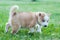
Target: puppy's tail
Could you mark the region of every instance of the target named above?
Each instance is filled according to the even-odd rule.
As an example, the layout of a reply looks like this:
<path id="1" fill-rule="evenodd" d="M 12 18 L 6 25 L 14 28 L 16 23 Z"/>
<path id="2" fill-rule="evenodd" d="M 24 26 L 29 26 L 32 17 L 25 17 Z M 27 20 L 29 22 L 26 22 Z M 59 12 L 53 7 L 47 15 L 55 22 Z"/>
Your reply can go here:
<path id="1" fill-rule="evenodd" d="M 16 13 L 16 10 L 20 8 L 19 7 L 18 5 L 15 5 L 11 7 L 10 10 L 10 14 L 11 16 L 15 14 L 13 13 Z"/>

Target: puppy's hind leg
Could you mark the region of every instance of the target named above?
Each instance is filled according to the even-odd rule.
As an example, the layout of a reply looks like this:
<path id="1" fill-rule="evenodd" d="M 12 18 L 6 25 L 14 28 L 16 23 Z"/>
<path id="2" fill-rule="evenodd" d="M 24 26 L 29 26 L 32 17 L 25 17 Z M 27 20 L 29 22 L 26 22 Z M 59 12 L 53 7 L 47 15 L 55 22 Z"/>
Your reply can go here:
<path id="1" fill-rule="evenodd" d="M 10 27 L 10 24 L 8 23 L 6 23 L 5 31 L 8 32 L 8 28 Z"/>
<path id="2" fill-rule="evenodd" d="M 18 32 L 19 28 L 20 28 L 18 24 L 14 24 L 13 26 L 12 24 L 12 32 L 10 33 L 14 34 Z"/>

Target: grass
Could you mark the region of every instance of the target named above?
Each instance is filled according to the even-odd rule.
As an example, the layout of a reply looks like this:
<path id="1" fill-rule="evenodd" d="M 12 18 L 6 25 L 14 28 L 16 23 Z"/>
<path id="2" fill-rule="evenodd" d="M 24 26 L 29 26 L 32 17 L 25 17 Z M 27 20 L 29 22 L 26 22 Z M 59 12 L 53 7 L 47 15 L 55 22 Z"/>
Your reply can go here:
<path id="1" fill-rule="evenodd" d="M 37 2 L 25 2 L 13 1 L 14 2 L 10 1 L 9 2 L 7 1 L 0 1 L 0 40 L 60 40 L 60 2 L 55 1 L 51 1 L 45 2 L 47 1 Z M 27 32 L 29 31 L 26 29 L 21 29 L 16 35 L 12 35 L 10 32 L 10 31 L 7 33 L 5 33 L 5 25 L 8 20 L 9 14 L 9 10 L 12 5 L 19 5 L 20 9 L 19 11 L 24 11 L 28 12 L 32 11 L 36 12 L 37 11 L 43 11 L 49 13 L 51 13 L 50 19 L 49 26 L 45 28 L 43 26 L 42 30 L 42 34 L 38 33 L 33 33 L 33 35 L 29 35 Z M 11 29 L 10 28 L 10 30 L 11 30 Z"/>

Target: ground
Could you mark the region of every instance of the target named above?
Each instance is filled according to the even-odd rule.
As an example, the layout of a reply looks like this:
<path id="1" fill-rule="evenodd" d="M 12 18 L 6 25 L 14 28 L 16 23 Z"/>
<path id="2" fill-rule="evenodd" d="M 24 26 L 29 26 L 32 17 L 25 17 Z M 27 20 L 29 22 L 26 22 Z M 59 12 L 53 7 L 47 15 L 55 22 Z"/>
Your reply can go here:
<path id="1" fill-rule="evenodd" d="M 27 2 L 13 1 L 0 1 L 0 40 L 60 40 L 60 1 L 54 0 L 56 1 L 47 1 L 33 2 Z M 42 34 L 38 33 L 33 33 L 33 35 L 30 35 L 26 32 L 28 32 L 28 29 L 21 29 L 17 34 L 13 35 L 10 33 L 11 29 L 10 28 L 8 33 L 5 33 L 5 25 L 8 20 L 10 7 L 13 5 L 18 5 L 20 7 L 19 11 L 22 12 L 22 11 L 27 12 L 32 12 L 30 11 L 34 12 L 41 11 L 46 12 L 51 14 L 49 24 L 49 26 L 45 28 L 44 26 L 42 29 Z"/>

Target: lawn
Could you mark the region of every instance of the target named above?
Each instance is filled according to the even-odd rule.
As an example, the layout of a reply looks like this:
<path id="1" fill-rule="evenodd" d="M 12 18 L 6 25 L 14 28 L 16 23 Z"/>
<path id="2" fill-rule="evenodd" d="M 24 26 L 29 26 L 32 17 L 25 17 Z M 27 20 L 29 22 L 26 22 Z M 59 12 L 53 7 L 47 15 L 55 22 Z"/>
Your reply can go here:
<path id="1" fill-rule="evenodd" d="M 57 0 L 53 1 L 47 1 L 33 2 L 28 2 L 14 1 L 0 1 L 0 40 L 60 40 L 60 1 L 55 1 Z M 5 33 L 5 25 L 8 20 L 10 7 L 13 5 L 18 5 L 20 7 L 19 11 L 22 12 L 22 11 L 27 12 L 32 12 L 30 11 L 34 12 L 41 11 L 46 12 L 51 14 L 49 24 L 49 26 L 45 28 L 43 26 L 42 30 L 42 34 L 38 33 L 33 33 L 33 35 L 30 35 L 26 32 L 28 32 L 28 29 L 21 29 L 16 35 L 12 35 L 10 32 L 11 30 L 10 28 L 8 33 Z"/>

